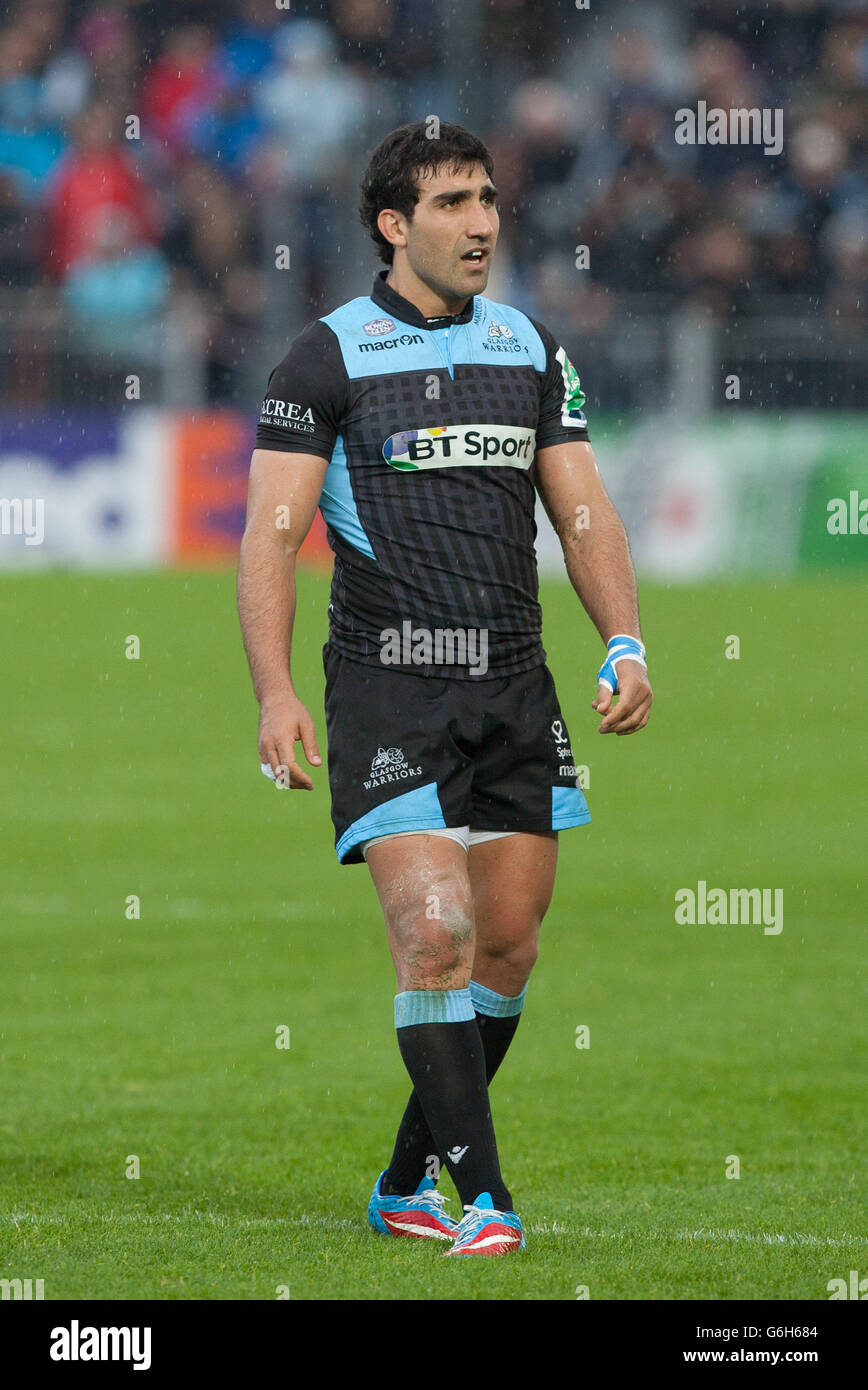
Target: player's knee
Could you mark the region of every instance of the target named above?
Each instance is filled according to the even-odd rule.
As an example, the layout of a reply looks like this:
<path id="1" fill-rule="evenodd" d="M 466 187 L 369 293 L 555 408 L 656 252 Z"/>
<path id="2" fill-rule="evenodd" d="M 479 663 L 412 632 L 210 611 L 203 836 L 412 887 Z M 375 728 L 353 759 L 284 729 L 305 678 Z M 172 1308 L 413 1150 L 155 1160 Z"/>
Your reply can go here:
<path id="1" fill-rule="evenodd" d="M 418 923 L 414 934 L 417 944 L 427 949 L 430 954 L 440 959 L 457 962 L 465 957 L 473 941 L 474 929 L 472 916 L 459 907 L 445 907 L 441 917 Z"/>
<path id="2" fill-rule="evenodd" d="M 520 981 L 519 990 L 528 979 L 538 957 L 538 932 L 534 930 L 526 934 L 506 935 L 501 937 L 489 938 L 477 948 L 477 957 L 501 971 Z"/>
<path id="3" fill-rule="evenodd" d="M 400 946 L 399 952 L 407 969 L 411 970 L 419 987 L 434 987 L 469 965 L 473 949 L 474 925 L 471 907 L 464 894 L 452 892 L 447 888 L 428 895 L 422 900 L 405 904 L 394 927 L 394 935 Z"/>
<path id="4" fill-rule="evenodd" d="M 503 960 L 504 965 L 521 988 L 526 984 L 537 961 L 538 951 L 536 941 L 529 941 L 516 946 Z M 518 987 L 515 992 L 520 992 Z"/>

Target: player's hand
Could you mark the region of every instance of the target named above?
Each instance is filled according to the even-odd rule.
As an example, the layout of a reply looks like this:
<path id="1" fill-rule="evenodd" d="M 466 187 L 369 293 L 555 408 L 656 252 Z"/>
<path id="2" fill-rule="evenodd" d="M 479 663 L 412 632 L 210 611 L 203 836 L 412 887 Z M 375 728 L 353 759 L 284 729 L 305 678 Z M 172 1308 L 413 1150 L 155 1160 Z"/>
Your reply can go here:
<path id="1" fill-rule="evenodd" d="M 618 692 L 616 698 L 602 682 L 598 686 L 598 695 L 592 706 L 598 713 L 605 716 L 598 729 L 600 733 L 614 732 L 619 735 L 629 734 L 643 728 L 648 721 L 653 696 L 646 669 L 641 663 L 624 658 L 618 661 Z"/>
<path id="2" fill-rule="evenodd" d="M 313 718 L 299 699 L 292 694 L 261 703 L 258 743 L 261 765 L 270 765 L 276 781 L 284 788 L 313 790 L 313 783 L 310 777 L 295 761 L 295 743 L 300 741 L 307 761 L 312 766 L 320 766 L 322 761 L 317 745 Z"/>

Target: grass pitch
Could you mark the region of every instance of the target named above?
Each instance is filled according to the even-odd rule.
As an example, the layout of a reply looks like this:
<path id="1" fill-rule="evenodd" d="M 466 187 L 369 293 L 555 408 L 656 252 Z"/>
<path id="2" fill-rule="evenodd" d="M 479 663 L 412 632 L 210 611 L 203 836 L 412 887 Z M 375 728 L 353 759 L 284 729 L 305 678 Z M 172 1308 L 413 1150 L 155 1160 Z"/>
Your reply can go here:
<path id="1" fill-rule="evenodd" d="M 313 794 L 278 792 L 258 772 L 256 720 L 227 574 L 87 577 L 57 574 L 2 581 L 3 787 L 0 1277 L 44 1278 L 46 1298 L 254 1299 L 456 1299 L 598 1299 L 826 1299 L 829 1279 L 868 1272 L 865 1196 L 865 700 L 864 584 L 851 578 L 685 590 L 642 587 L 643 619 L 657 701 L 649 728 L 631 739 L 599 738 L 591 707 L 601 646 L 567 585 L 543 586 L 547 648 L 578 761 L 590 767 L 591 826 L 562 833 L 558 882 L 520 1030 L 491 1092 L 504 1171 L 528 1230 L 527 1253 L 498 1261 L 442 1261 L 440 1245 L 375 1237 L 364 1220 L 371 1184 L 387 1160 L 408 1087 L 391 1026 L 394 982 L 374 892 L 365 868 L 336 866 L 324 768 Z M 783 889 L 783 929 L 675 923 L 675 892 L 702 879 L 711 887 Z M 324 744 L 320 651 L 326 627 L 326 580 L 302 578 L 293 672 Z M 124 657 L 130 635 L 141 639 L 139 660 Z M 730 635 L 740 637 L 740 659 L 724 656 Z M 590 1029 L 590 1047 L 575 1047 L 579 1024 Z M 290 1028 L 290 1048 L 275 1047 L 279 1027 Z"/>

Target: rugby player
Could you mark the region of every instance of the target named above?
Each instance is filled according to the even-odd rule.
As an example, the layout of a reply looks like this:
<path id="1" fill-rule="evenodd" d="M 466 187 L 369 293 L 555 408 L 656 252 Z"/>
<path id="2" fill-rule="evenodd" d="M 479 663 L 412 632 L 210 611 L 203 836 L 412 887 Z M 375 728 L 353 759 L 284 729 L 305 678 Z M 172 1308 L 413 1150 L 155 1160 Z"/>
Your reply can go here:
<path id="1" fill-rule="evenodd" d="M 541 638 L 533 505 L 537 491 L 557 531 L 571 584 L 607 646 L 594 701 L 602 733 L 631 734 L 647 723 L 651 701 L 628 539 L 597 472 L 577 371 L 546 328 L 520 311 L 483 297 L 500 229 L 492 160 L 484 144 L 463 128 L 442 122 L 435 140 L 420 121 L 391 132 L 375 152 L 363 177 L 361 215 L 385 263 L 370 291 L 305 326 L 269 378 L 251 463 L 247 520 L 239 567 L 239 615 L 260 713 L 259 748 L 262 771 L 293 789 L 313 789 L 294 747 L 300 742 L 309 767 L 321 765 L 313 718 L 295 691 L 289 671 L 297 553 L 319 505 L 334 556 L 328 640 L 323 650 L 329 774 L 338 861 L 346 865 L 367 862 L 381 905 L 396 973 L 395 1023 L 400 1052 L 414 1087 L 400 1123 L 391 1159 L 373 1186 L 368 1220 L 379 1233 L 450 1240 L 446 1255 L 503 1255 L 524 1247 L 522 1225 L 500 1167 L 487 1090 L 516 1032 L 554 880 L 559 832 L 590 820 Z M 457 1221 L 435 1183 L 445 1163 L 465 1211 Z"/>

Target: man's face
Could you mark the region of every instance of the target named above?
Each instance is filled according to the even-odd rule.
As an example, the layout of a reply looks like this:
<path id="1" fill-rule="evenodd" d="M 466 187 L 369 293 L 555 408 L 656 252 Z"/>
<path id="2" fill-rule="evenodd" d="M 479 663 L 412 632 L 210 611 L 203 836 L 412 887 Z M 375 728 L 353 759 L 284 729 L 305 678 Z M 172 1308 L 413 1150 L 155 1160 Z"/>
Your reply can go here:
<path id="1" fill-rule="evenodd" d="M 419 197 L 411 220 L 401 219 L 401 226 L 407 238 L 406 250 L 409 267 L 420 280 L 448 301 L 463 301 L 486 290 L 491 259 L 498 236 L 497 192 L 480 163 L 451 172 L 444 166 L 434 175 L 420 176 L 417 180 Z"/>

